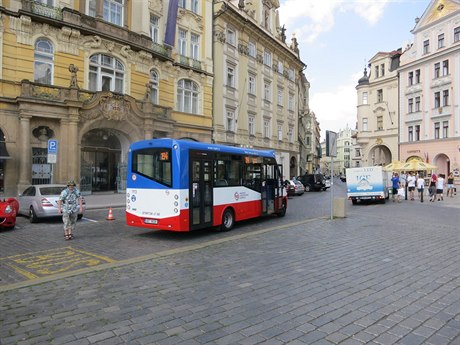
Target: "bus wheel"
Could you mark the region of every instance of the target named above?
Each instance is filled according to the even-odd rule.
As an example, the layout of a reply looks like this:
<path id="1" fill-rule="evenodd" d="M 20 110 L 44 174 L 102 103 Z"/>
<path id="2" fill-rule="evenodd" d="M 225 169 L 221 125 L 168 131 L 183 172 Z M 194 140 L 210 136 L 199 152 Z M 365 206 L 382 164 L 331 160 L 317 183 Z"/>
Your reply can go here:
<path id="1" fill-rule="evenodd" d="M 287 207 L 286 208 L 286 203 L 284 200 L 281 207 L 277 213 L 278 216 L 280 217 L 284 217 L 286 213 Z"/>
<path id="2" fill-rule="evenodd" d="M 223 231 L 229 231 L 233 228 L 235 221 L 233 211 L 230 209 L 226 209 L 223 214 L 222 219 L 222 223 L 220 227 L 220 230 Z"/>

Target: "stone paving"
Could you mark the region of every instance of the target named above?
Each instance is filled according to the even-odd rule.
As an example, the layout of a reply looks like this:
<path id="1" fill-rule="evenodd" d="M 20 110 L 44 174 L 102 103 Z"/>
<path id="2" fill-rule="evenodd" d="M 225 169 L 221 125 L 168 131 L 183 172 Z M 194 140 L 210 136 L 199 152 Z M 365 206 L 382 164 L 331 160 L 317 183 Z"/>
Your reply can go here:
<path id="1" fill-rule="evenodd" d="M 354 208 L 347 218 L 331 220 L 320 218 L 302 223 L 262 230 L 200 246 L 182 248 L 136 262 L 117 265 L 18 288 L 0 290 L 0 344 L 218 344 L 290 344 L 460 344 L 460 239 L 458 225 L 459 217 L 456 208 L 450 208 L 449 218 L 440 219 L 428 211 L 417 216 L 410 214 L 412 208 L 392 204 L 384 214 L 378 206 Z"/>

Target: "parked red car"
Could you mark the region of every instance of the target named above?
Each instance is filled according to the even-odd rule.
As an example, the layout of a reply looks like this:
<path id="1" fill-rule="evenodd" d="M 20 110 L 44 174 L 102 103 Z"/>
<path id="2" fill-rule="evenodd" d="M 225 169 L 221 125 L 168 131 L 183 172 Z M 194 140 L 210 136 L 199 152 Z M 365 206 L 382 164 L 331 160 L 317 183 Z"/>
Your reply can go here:
<path id="1" fill-rule="evenodd" d="M 8 198 L 4 199 L 0 199 L 0 228 L 13 229 L 16 223 L 16 217 L 18 213 L 19 205 L 18 201 L 14 198 Z"/>

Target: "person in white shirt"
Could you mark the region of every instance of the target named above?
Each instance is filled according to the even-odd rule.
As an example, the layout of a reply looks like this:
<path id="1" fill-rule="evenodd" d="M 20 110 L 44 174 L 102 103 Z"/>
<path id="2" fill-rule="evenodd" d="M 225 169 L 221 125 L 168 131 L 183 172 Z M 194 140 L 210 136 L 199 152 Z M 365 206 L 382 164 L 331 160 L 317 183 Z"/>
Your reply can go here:
<path id="1" fill-rule="evenodd" d="M 414 200 L 415 189 L 416 183 L 416 178 L 413 174 L 413 172 L 409 172 L 409 174 L 407 178 L 407 183 L 409 194 L 410 200 Z"/>
<path id="2" fill-rule="evenodd" d="M 443 192 L 445 179 L 444 178 L 445 175 L 444 174 L 440 174 L 437 181 L 436 190 L 437 200 L 439 201 L 443 200 Z"/>
<path id="3" fill-rule="evenodd" d="M 417 187 L 420 201 L 423 202 L 424 183 L 424 179 L 420 174 L 417 179 Z"/>

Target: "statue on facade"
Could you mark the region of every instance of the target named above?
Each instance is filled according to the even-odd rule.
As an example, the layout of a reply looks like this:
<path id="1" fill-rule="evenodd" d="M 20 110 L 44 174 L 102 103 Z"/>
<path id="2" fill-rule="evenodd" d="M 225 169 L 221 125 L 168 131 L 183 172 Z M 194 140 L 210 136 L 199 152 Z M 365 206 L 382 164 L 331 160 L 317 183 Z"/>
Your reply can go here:
<path id="1" fill-rule="evenodd" d="M 286 33 L 285 35 L 286 29 L 284 23 L 282 27 L 279 27 L 280 37 L 283 42 L 285 42 L 286 38 Z"/>
<path id="2" fill-rule="evenodd" d="M 71 72 L 70 87 L 71 88 L 79 88 L 77 80 L 77 73 L 79 69 L 74 64 L 70 64 L 69 67 L 69 71 Z"/>

